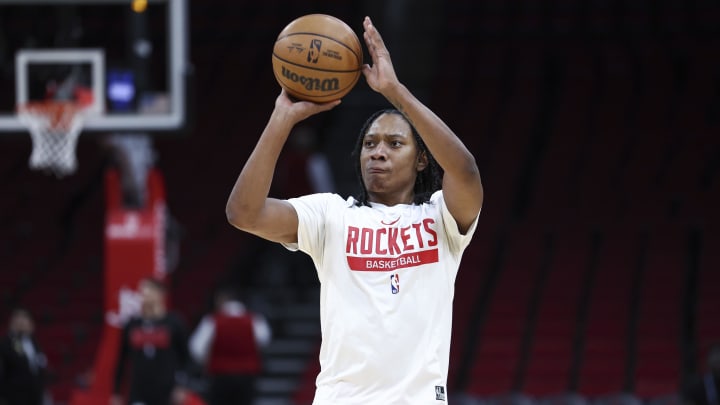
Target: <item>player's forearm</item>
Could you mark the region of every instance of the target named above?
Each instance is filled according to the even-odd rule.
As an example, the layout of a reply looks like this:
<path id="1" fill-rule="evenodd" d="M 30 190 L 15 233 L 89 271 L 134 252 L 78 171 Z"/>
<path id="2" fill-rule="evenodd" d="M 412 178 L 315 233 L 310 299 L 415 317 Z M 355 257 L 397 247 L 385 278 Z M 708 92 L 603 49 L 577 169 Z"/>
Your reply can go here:
<path id="1" fill-rule="evenodd" d="M 402 112 L 415 128 L 434 157 L 438 164 L 442 167 L 446 174 L 471 183 L 480 181 L 479 171 L 474 157 L 462 142 L 448 126 L 431 110 L 423 104 L 403 85 L 399 84 L 387 92 L 385 96 L 398 110 Z"/>
<path id="2" fill-rule="evenodd" d="M 410 120 L 436 161 L 444 171 L 442 187 L 448 209 L 457 222 L 459 230 L 464 233 L 468 230 L 480 211 L 483 201 L 483 190 L 478 167 L 472 154 L 450 128 L 434 113 L 417 99 L 402 84 L 396 84 L 383 93 L 388 100 Z"/>
<path id="3" fill-rule="evenodd" d="M 229 222 L 242 230 L 248 222 L 257 217 L 264 207 L 268 196 L 278 158 L 291 129 L 292 125 L 283 120 L 271 117 L 258 142 L 237 179 L 226 205 L 226 215 Z"/>

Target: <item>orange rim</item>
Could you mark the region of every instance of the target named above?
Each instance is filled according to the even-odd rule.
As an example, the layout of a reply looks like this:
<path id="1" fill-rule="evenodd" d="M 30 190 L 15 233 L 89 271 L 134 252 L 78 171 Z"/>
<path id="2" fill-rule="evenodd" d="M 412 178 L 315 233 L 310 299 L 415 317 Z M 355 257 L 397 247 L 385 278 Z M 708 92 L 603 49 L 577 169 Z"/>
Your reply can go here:
<path id="1" fill-rule="evenodd" d="M 18 114 L 26 114 L 34 116 L 44 116 L 49 118 L 49 128 L 57 130 L 65 130 L 69 129 L 75 115 L 82 111 L 85 107 L 81 107 L 78 103 L 70 101 L 47 101 L 31 102 L 18 106 Z"/>

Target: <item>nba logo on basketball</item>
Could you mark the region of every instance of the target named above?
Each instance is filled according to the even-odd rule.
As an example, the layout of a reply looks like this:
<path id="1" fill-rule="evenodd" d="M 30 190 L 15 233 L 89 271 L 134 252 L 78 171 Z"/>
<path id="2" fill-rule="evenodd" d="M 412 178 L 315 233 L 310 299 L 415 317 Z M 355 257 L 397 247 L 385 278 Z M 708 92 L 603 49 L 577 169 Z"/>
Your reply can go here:
<path id="1" fill-rule="evenodd" d="M 322 41 L 319 39 L 312 39 L 310 45 L 307 57 L 307 62 L 317 63 L 319 58 Z"/>
<path id="2" fill-rule="evenodd" d="M 390 278 L 391 282 L 391 290 L 392 294 L 398 294 L 399 292 L 399 277 L 398 273 L 393 275 L 392 274 Z"/>

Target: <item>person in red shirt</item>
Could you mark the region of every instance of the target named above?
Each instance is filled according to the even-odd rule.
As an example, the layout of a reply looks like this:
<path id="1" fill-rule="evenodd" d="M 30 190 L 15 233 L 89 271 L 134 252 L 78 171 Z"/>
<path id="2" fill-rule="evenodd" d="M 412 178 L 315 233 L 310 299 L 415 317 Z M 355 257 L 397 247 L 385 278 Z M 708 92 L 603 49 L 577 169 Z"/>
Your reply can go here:
<path id="1" fill-rule="evenodd" d="M 231 404 L 236 405 L 252 404 L 255 394 L 255 380 L 262 370 L 261 348 L 271 340 L 271 330 L 266 320 L 262 315 L 249 311 L 232 289 L 222 289 L 215 294 L 215 312 L 204 317 L 190 339 L 190 354 L 200 364 L 204 366 L 210 379 L 209 405 Z"/>

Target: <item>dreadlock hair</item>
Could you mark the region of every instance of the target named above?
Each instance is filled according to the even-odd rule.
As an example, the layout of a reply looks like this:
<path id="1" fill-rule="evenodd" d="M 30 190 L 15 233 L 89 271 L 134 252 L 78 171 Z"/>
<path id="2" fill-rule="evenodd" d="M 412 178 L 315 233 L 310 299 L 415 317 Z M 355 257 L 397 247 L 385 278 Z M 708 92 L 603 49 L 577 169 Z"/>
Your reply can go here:
<path id="1" fill-rule="evenodd" d="M 383 109 L 372 114 L 363 125 L 361 129 L 353 151 L 351 155 L 353 159 L 356 173 L 358 179 L 360 184 L 360 191 L 356 199 L 356 206 L 370 206 L 368 199 L 368 193 L 362 175 L 360 160 L 360 155 L 364 138 L 373 122 L 380 116 L 384 114 L 395 114 L 401 116 L 410 126 L 414 138 L 420 154 L 424 152 L 429 162 L 423 171 L 418 172 L 413 189 L 414 193 L 413 203 L 417 204 L 421 204 L 429 201 L 432 194 L 441 188 L 443 171 L 434 158 L 412 124 L 405 117 L 401 112 L 395 109 Z"/>

